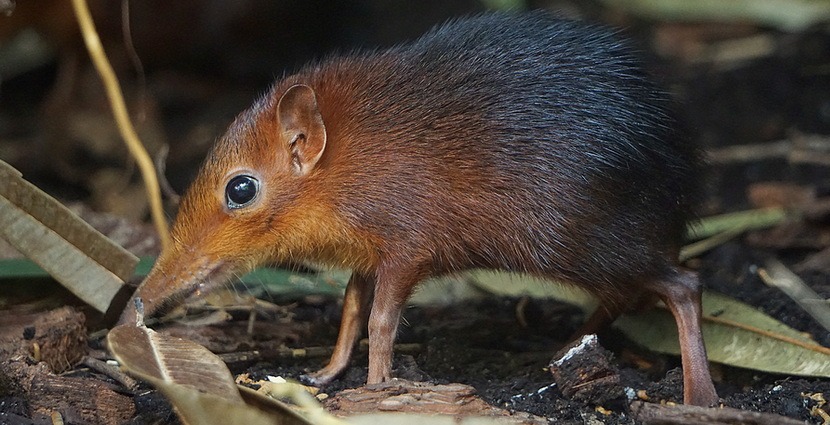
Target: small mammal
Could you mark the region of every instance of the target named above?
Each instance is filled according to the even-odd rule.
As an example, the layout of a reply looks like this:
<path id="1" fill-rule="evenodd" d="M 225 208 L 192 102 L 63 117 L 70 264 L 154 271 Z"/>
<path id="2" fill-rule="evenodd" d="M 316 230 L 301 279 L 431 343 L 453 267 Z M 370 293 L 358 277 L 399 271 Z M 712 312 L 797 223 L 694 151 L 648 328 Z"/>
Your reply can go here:
<path id="1" fill-rule="evenodd" d="M 708 406 L 717 402 L 700 331 L 700 286 L 695 274 L 679 269 L 676 259 L 695 190 L 697 151 L 674 134 L 665 96 L 649 82 L 626 45 L 607 29 L 537 13 L 489 14 L 453 21 L 435 28 L 413 43 L 383 51 L 335 57 L 311 65 L 280 81 L 248 110 L 240 114 L 213 148 L 183 200 L 172 230 L 174 244 L 160 258 L 135 295 L 143 300 L 146 314 L 153 315 L 208 286 L 216 285 L 265 262 L 303 259 L 354 270 L 346 291 L 338 340 L 330 364 L 309 378 L 319 384 L 331 381 L 346 368 L 355 342 L 368 318 L 369 347 L 368 384 L 391 379 L 392 347 L 401 312 L 415 285 L 427 277 L 477 267 L 528 273 L 571 283 L 594 293 L 605 306 L 591 321 L 609 319 L 644 297 L 658 296 L 671 308 L 680 330 L 685 403 Z M 132 302 L 122 316 L 122 322 L 135 320 Z"/>

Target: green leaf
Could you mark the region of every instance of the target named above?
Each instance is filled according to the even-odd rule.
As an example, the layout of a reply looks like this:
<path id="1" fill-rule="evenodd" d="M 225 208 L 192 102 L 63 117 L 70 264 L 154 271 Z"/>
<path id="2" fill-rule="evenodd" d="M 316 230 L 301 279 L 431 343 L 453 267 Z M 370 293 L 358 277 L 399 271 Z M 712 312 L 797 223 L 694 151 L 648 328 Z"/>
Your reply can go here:
<path id="1" fill-rule="evenodd" d="M 259 268 L 242 277 L 241 281 L 247 285 L 265 285 L 271 294 L 313 294 L 342 295 L 351 273 L 347 271 L 337 270 L 323 271 L 315 273 L 299 273 L 283 269 L 265 268 Z"/>
<path id="2" fill-rule="evenodd" d="M 30 259 L 0 259 L 0 279 L 25 278 L 44 278 L 50 275 Z"/>
<path id="3" fill-rule="evenodd" d="M 781 208 L 764 208 L 759 209 L 727 213 L 703 218 L 689 225 L 687 229 L 687 239 L 694 240 L 710 237 L 726 232 L 741 232 L 750 230 L 768 228 L 776 225 L 788 218 L 787 214 L 785 210 Z"/>
<path id="4" fill-rule="evenodd" d="M 723 295 L 704 292 L 703 301 L 704 318 L 702 328 L 710 361 L 767 372 L 803 376 L 830 377 L 830 349 L 820 346 L 808 336 L 791 328 L 747 305 Z M 667 309 L 657 308 L 644 313 L 623 316 L 614 323 L 628 338 L 648 349 L 663 353 L 679 355 L 678 335 L 673 317 Z"/>
<path id="5" fill-rule="evenodd" d="M 721 294 L 704 292 L 702 302 L 704 317 L 702 328 L 710 360 L 729 365 L 775 373 L 805 376 L 830 377 L 830 349 L 821 346 L 808 336 L 745 304 Z M 596 300 L 583 291 L 534 277 L 478 270 L 456 276 L 430 280 L 413 297 L 413 303 L 429 303 L 439 301 L 444 297 L 454 297 L 455 301 L 480 297 L 482 292 L 500 296 L 550 298 L 573 304 L 590 313 L 596 305 Z M 657 308 L 644 312 L 621 316 L 613 325 L 643 347 L 659 352 L 676 355 L 680 354 L 677 331 L 674 319 L 670 312 L 664 308 Z M 475 289 L 463 289 L 464 285 Z M 462 287 L 450 290 L 454 286 Z"/>
<path id="6" fill-rule="evenodd" d="M 446 291 L 453 291 L 456 295 L 456 300 L 460 300 L 475 296 L 480 297 L 482 292 L 500 296 L 515 297 L 550 298 L 573 304 L 586 311 L 593 309 L 597 304 L 595 298 L 586 292 L 573 286 L 559 284 L 553 281 L 528 275 L 477 269 L 456 275 L 428 280 L 416 293 L 416 297 L 423 291 L 429 290 L 429 287 L 434 285 L 440 291 L 442 287 Z M 460 285 L 469 285 L 471 289 L 456 287 Z"/>

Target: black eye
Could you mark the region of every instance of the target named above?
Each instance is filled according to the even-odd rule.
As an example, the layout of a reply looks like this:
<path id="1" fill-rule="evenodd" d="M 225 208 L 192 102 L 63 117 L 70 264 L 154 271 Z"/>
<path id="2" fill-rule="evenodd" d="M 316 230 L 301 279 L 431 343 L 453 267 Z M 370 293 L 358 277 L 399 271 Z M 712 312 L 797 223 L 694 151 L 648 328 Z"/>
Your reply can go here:
<path id="1" fill-rule="evenodd" d="M 227 205 L 229 209 L 237 209 L 242 208 L 250 204 L 256 197 L 259 190 L 260 182 L 255 178 L 248 175 L 238 175 L 230 180 L 226 187 L 225 195 Z"/>

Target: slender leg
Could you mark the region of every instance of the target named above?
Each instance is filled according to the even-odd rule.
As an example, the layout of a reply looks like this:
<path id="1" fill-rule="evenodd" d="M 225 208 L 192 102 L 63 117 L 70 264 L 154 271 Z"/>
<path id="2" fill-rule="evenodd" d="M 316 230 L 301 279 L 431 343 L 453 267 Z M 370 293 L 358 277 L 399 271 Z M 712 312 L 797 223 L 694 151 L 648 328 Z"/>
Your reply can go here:
<path id="1" fill-rule="evenodd" d="M 684 382 L 684 404 L 709 407 L 717 404 L 718 398 L 711 377 L 700 324 L 701 318 L 701 294 L 700 283 L 695 273 L 678 271 L 675 275 L 668 279 L 654 282 L 648 287 L 663 300 L 673 313 L 677 324 L 680 343 Z"/>
<path id="2" fill-rule="evenodd" d="M 575 341 L 584 335 L 595 334 L 602 330 L 615 321 L 621 313 L 619 309 L 600 304 L 588 318 L 569 338 L 569 342 Z"/>
<path id="3" fill-rule="evenodd" d="M 357 274 L 353 274 L 348 284 L 345 292 L 341 323 L 337 340 L 332 356 L 327 366 L 315 373 L 304 376 L 302 380 L 315 385 L 323 385 L 330 382 L 346 369 L 356 343 L 369 313 L 375 279 L 370 277 Z"/>
<path id="4" fill-rule="evenodd" d="M 626 306 L 621 303 L 602 303 L 596 309 L 580 327 L 570 336 L 569 341 L 574 341 L 585 335 L 598 333 L 613 323 L 620 315 L 626 311 L 639 311 L 653 306 L 657 300 L 653 294 L 644 293 L 639 295 L 633 296 L 628 302 Z"/>
<path id="5" fill-rule="evenodd" d="M 369 335 L 369 368 L 367 384 L 375 384 L 387 381 L 391 379 L 393 345 L 402 310 L 414 287 L 422 278 L 426 277 L 426 272 L 396 266 L 394 271 L 382 266 L 378 272 L 378 283 L 375 289 L 374 299 L 368 325 Z"/>

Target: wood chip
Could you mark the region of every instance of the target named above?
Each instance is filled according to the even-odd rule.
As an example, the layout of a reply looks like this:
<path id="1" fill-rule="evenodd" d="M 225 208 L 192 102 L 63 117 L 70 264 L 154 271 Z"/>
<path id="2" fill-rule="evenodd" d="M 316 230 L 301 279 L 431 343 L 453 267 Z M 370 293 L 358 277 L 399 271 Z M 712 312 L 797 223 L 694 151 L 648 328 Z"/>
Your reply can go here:
<path id="1" fill-rule="evenodd" d="M 674 425 L 732 425 L 736 424 L 751 425 L 803 425 L 804 422 L 778 415 L 730 408 L 705 408 L 696 406 L 680 405 L 670 406 L 637 401 L 630 403 L 631 414 L 637 423 L 649 424 Z"/>
<path id="2" fill-rule="evenodd" d="M 587 335 L 565 347 L 558 352 L 549 366 L 555 382 L 564 396 L 579 401 L 595 405 L 599 405 L 614 400 L 619 400 L 625 397 L 619 378 L 619 371 L 611 362 L 611 353 L 599 345 L 596 335 Z"/>

